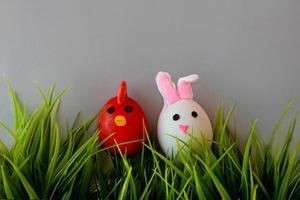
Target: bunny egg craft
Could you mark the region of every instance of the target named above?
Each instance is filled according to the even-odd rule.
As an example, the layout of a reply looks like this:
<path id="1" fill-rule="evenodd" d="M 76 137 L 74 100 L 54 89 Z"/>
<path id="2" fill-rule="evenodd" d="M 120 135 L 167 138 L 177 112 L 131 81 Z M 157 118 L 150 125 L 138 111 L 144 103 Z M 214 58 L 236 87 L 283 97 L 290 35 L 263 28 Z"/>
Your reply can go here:
<path id="1" fill-rule="evenodd" d="M 159 72 L 156 77 L 156 82 L 159 90 L 164 100 L 164 105 L 158 119 L 157 132 L 158 141 L 164 153 L 170 158 L 172 158 L 176 156 L 178 152 L 178 148 L 180 148 L 184 151 L 186 145 L 191 143 L 193 150 L 199 150 L 201 144 L 199 141 L 207 140 L 211 143 L 213 136 L 212 126 L 208 117 L 205 111 L 198 103 L 193 100 L 192 84 L 198 80 L 198 75 L 194 74 L 180 78 L 178 81 L 177 90 L 174 83 L 173 83 L 169 74 L 165 72 Z"/>

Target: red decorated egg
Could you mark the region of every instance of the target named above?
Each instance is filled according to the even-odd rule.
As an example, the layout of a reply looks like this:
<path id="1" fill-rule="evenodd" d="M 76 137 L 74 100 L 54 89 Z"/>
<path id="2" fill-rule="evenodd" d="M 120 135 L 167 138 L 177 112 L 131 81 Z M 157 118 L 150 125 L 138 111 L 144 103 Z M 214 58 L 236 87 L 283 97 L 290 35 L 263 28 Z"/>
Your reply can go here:
<path id="1" fill-rule="evenodd" d="M 119 152 L 116 146 L 117 144 L 123 154 L 132 155 L 140 151 L 143 143 L 146 139 L 145 130 L 147 122 L 145 115 L 142 109 L 138 103 L 134 99 L 127 97 L 127 90 L 126 83 L 123 79 L 120 84 L 119 89 L 117 96 L 110 99 L 103 107 L 100 112 L 98 120 L 99 139 L 103 144 L 103 146 L 109 150 L 113 154 Z"/>

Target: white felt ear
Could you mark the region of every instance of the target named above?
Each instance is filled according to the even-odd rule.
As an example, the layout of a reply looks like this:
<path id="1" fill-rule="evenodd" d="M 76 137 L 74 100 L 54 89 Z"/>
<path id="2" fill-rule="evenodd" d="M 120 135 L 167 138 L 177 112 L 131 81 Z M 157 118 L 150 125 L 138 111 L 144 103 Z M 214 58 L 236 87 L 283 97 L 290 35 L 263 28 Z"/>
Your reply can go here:
<path id="1" fill-rule="evenodd" d="M 178 101 L 180 99 L 177 93 L 175 84 L 171 81 L 171 76 L 166 72 L 159 72 L 156 77 L 156 82 L 159 90 L 162 96 L 163 96 L 164 102 L 165 105 L 169 105 L 174 103 Z"/>
<path id="2" fill-rule="evenodd" d="M 197 74 L 194 74 L 190 75 L 183 77 L 178 80 L 178 93 L 180 97 L 180 99 L 193 99 L 193 93 L 191 84 L 197 81 L 199 77 L 198 76 Z"/>

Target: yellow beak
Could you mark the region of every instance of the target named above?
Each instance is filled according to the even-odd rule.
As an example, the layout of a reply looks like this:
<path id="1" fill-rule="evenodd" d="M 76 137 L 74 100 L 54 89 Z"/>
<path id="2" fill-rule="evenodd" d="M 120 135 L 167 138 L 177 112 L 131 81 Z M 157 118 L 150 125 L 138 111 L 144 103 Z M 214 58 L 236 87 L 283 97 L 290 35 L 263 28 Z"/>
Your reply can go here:
<path id="1" fill-rule="evenodd" d="M 114 120 L 115 124 L 118 126 L 125 126 L 127 122 L 126 123 L 126 118 L 124 116 L 120 115 L 119 115 L 115 117 Z"/>

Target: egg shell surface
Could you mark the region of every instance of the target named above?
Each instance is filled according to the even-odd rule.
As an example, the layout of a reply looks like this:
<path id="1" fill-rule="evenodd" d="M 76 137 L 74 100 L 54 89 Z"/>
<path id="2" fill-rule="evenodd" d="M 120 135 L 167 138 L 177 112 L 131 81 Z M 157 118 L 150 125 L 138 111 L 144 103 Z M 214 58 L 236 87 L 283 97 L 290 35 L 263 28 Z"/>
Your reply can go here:
<path id="1" fill-rule="evenodd" d="M 144 129 L 147 128 L 147 120 L 145 115 L 142 109 L 138 103 L 134 100 L 132 98 L 126 97 L 125 102 L 120 105 L 117 102 L 117 97 L 113 97 L 106 103 L 100 112 L 98 120 L 99 140 L 101 142 L 103 142 L 103 146 L 109 150 L 113 154 L 118 153 L 117 147 L 112 147 L 118 144 L 122 154 L 126 154 L 130 156 L 139 152 L 142 148 L 142 144 L 145 140 L 145 133 Z M 113 112 L 108 110 L 114 107 Z M 131 107 L 131 111 L 127 112 L 129 107 Z M 124 120 L 122 122 L 118 122 L 118 119 Z"/>
<path id="2" fill-rule="evenodd" d="M 166 105 L 162 110 L 159 116 L 157 130 L 157 134 L 159 143 L 163 151 L 167 156 L 171 158 L 175 156 L 178 152 L 178 147 L 184 149 L 185 144 L 180 141 L 187 143 L 192 142 L 192 147 L 197 151 L 201 147 L 199 142 L 204 138 L 208 141 L 212 141 L 213 137 L 213 133 L 210 121 L 206 113 L 203 109 L 198 103 L 193 100 L 189 99 L 184 99 L 178 101 L 171 105 Z M 179 115 L 179 119 L 175 120 L 173 119 L 175 114 Z M 192 112 L 197 112 L 197 117 L 192 116 Z M 200 140 L 196 142 L 195 138 L 198 140 Z"/>

